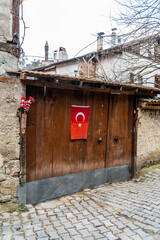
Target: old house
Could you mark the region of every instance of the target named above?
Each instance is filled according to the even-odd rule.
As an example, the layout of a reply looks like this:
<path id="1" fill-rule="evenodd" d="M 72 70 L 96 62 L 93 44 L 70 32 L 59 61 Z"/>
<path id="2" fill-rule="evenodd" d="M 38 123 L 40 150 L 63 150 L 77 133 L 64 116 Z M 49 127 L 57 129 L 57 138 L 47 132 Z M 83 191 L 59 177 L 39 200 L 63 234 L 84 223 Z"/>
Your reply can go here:
<path id="1" fill-rule="evenodd" d="M 4 14 L 1 19 L 0 24 L 0 106 L 1 113 L 0 118 L 0 202 L 17 201 L 17 186 L 18 188 L 19 203 L 31 203 L 40 202 L 66 194 L 81 190 L 87 187 L 91 187 L 110 182 L 126 180 L 135 174 L 136 169 L 137 129 L 137 102 L 139 98 L 146 97 L 153 97 L 160 93 L 159 89 L 150 87 L 131 85 L 120 83 L 113 83 L 107 80 L 104 75 L 101 78 L 94 75 L 99 59 L 95 61 L 95 54 L 88 55 L 78 59 L 79 66 L 76 59 L 66 60 L 67 56 L 65 49 L 61 47 L 61 61 L 35 71 L 27 71 L 21 72 L 19 68 L 19 56 L 20 52 L 19 33 L 19 0 L 7 0 L 1 3 L 0 7 Z M 35 100 L 28 112 L 22 111 L 18 115 L 17 111 L 19 107 L 21 96 L 32 96 Z M 155 145 L 155 123 L 150 134 L 150 143 L 155 146 L 157 143 L 158 137 Z M 145 130 L 141 135 L 143 139 L 141 147 L 144 152 L 148 146 L 144 137 Z M 160 115 L 158 110 L 155 115 L 149 117 L 154 119 L 158 125 Z M 108 56 L 112 53 L 101 50 L 99 57 L 103 59 L 104 55 Z M 57 75 L 59 66 L 63 71 L 60 73 L 70 76 Z M 148 123 L 144 121 L 143 125 L 148 129 Z M 85 73 L 90 77 L 86 79 Z M 143 117 L 140 121 L 146 120 Z M 75 113 L 75 108 L 79 111 Z M 46 43 L 46 52 L 48 47 Z M 83 126 L 84 132 L 81 131 Z"/>
<path id="2" fill-rule="evenodd" d="M 103 49 L 103 35 L 98 36 L 97 52 L 93 52 L 82 56 L 69 59 L 65 59 L 57 60 L 47 66 L 43 66 L 34 70 L 41 72 L 46 72 L 54 74 L 60 74 L 68 76 L 73 76 L 91 79 L 98 79 L 103 81 L 127 83 L 136 84 L 144 86 L 156 87 L 160 87 L 160 80 L 159 76 L 160 72 L 159 67 L 160 45 L 159 36 L 147 37 L 128 42 L 122 43 L 117 39 L 119 39 L 114 28 L 111 35 L 111 45 L 108 49 Z M 144 109 L 140 102 L 138 117 L 139 119 L 137 144 L 138 148 L 137 155 L 137 166 L 140 168 L 151 161 L 158 161 L 160 153 L 159 142 L 160 134 L 159 130 L 160 118 L 159 103 L 157 102 L 155 106 Z"/>
<path id="3" fill-rule="evenodd" d="M 77 76 L 87 78 L 106 79 L 104 80 L 114 82 L 132 83 L 152 87 L 157 86 L 156 75 L 160 75 L 159 68 L 159 63 L 160 45 L 159 36 L 152 36 L 146 37 L 131 41 L 127 41 L 122 44 L 123 38 L 120 41 L 119 37 L 116 33 L 116 29 L 112 29 L 110 44 L 108 48 L 104 49 L 102 40 L 100 41 L 99 39 L 103 39 L 103 35 L 98 36 L 97 41 L 97 51 L 93 52 L 80 56 L 69 59 L 62 57 L 57 58 L 57 54 L 56 53 L 54 63 L 49 64 L 46 66 L 41 66 L 40 68 L 36 68 L 35 70 L 49 72 L 54 74 L 58 74 L 70 76 Z M 63 57 L 63 50 L 60 52 Z M 64 54 L 66 51 L 64 48 Z M 46 57 L 46 50 L 45 55 Z"/>

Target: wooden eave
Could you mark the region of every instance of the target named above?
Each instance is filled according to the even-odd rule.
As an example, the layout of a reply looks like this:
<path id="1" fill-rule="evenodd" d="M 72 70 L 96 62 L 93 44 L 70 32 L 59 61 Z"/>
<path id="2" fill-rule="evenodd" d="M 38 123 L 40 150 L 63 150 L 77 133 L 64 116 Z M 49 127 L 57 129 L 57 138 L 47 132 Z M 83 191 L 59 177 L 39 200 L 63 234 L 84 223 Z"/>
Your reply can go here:
<path id="1" fill-rule="evenodd" d="M 0 51 L 7 52 L 12 54 L 17 57 L 19 57 L 19 51 L 18 53 L 16 46 L 18 45 L 16 43 L 12 42 L 8 42 L 6 43 L 0 42 Z"/>
<path id="2" fill-rule="evenodd" d="M 67 89 L 91 91 L 100 92 L 115 93 L 133 95 L 154 96 L 155 96 L 160 93 L 160 89 L 142 86 L 130 84 L 116 83 L 98 80 L 92 79 L 81 78 L 58 75 L 47 73 L 38 72 L 32 71 L 26 71 L 21 73 L 20 78 L 20 79 L 23 84 L 36 86 L 47 87 L 56 88 Z"/>
<path id="3" fill-rule="evenodd" d="M 141 99 L 138 104 L 139 107 L 143 109 L 152 110 L 160 110 L 160 99 L 155 100 L 157 99 Z"/>

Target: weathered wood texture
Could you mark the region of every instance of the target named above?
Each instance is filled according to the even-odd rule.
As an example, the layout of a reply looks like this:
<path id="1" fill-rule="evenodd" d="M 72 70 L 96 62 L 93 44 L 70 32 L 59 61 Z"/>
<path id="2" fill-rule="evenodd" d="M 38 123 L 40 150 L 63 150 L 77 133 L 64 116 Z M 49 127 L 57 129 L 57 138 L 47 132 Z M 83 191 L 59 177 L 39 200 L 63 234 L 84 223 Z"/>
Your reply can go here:
<path id="1" fill-rule="evenodd" d="M 14 35 L 14 33 L 18 33 L 19 35 L 19 5 L 20 1 L 18 0 L 13 0 L 12 11 L 12 21 L 13 19 L 12 23 L 13 21 L 12 28 L 12 35 Z"/>
<path id="2" fill-rule="evenodd" d="M 129 165 L 131 164 L 132 154 L 132 143 L 133 137 L 132 133 L 133 129 L 133 98 L 132 96 L 122 95 L 111 95 L 110 101 L 109 112 L 108 134 L 107 141 L 107 148 L 106 167 L 113 167 L 123 165 Z"/>
<path id="3" fill-rule="evenodd" d="M 27 133 L 27 160 L 26 158 L 27 166 L 26 173 L 27 181 L 32 181 L 57 176 L 107 167 L 118 166 L 127 164 L 131 165 L 132 157 L 132 139 L 133 117 L 133 100 L 132 96 L 118 95 L 83 91 L 79 91 L 48 88 L 29 86 L 27 86 L 27 95 L 35 98 L 35 102 L 31 106 L 28 116 Z M 90 106 L 88 136 L 88 140 L 70 140 L 71 105 Z M 115 145 L 114 140 L 115 135 L 119 136 L 119 141 Z M 98 137 L 102 137 L 103 141 L 98 144 Z"/>

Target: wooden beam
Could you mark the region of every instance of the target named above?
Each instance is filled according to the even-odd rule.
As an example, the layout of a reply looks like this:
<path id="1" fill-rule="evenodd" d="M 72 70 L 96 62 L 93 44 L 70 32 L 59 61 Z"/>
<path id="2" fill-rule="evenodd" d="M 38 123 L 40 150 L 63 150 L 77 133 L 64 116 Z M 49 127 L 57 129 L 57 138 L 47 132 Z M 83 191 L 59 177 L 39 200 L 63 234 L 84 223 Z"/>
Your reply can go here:
<path id="1" fill-rule="evenodd" d="M 14 33 L 18 33 L 19 35 L 19 7 L 20 1 L 18 0 L 13 0 L 12 7 L 12 35 L 14 35 Z"/>
<path id="2" fill-rule="evenodd" d="M 27 85 L 31 85 L 36 86 L 54 88 L 64 89 L 77 90 L 87 91 L 98 92 L 114 93 L 121 94 L 131 95 L 148 96 L 156 96 L 156 94 L 144 93 L 139 92 L 137 93 L 134 91 L 123 91 L 112 88 L 105 88 L 105 89 L 93 87 L 91 86 L 85 86 L 81 87 L 78 85 L 74 85 L 70 83 L 67 83 L 66 81 L 62 83 L 58 83 L 58 84 L 52 81 L 53 82 L 44 81 L 40 80 L 34 80 L 22 79 L 21 77 L 21 82 Z"/>
<path id="3" fill-rule="evenodd" d="M 150 106 L 152 105 L 148 105 L 141 107 L 142 109 L 155 110 L 160 110 L 160 106 L 154 106 L 156 105 L 152 106 L 154 105 Z"/>
<path id="4" fill-rule="evenodd" d="M 75 84 L 75 82 L 83 81 L 83 85 L 88 84 L 86 83 L 93 84 L 103 84 L 107 87 L 105 88 L 113 88 L 117 89 L 118 87 L 119 91 L 121 87 L 126 91 L 134 91 L 134 93 L 137 89 L 137 92 L 149 92 L 153 91 L 153 93 L 160 94 L 160 90 L 158 88 L 154 88 L 154 89 L 150 87 L 134 85 L 135 84 L 126 84 L 118 82 L 110 82 L 99 80 L 83 78 L 73 77 L 60 75 L 47 73 L 43 73 L 31 71 L 26 71 L 24 72 L 28 75 L 26 76 L 37 77 L 39 80 L 40 81 L 41 79 L 46 80 L 52 80 L 57 79 L 61 81 L 71 82 L 72 80 Z"/>
<path id="5" fill-rule="evenodd" d="M 13 84 L 18 83 L 20 83 L 20 81 L 16 79 L 9 78 L 1 76 L 0 77 L 0 82 Z"/>
<path id="6" fill-rule="evenodd" d="M 6 43 L 0 42 L 0 51 L 8 52 L 12 54 L 17 57 L 20 55 L 17 53 L 16 44 L 14 43 Z"/>

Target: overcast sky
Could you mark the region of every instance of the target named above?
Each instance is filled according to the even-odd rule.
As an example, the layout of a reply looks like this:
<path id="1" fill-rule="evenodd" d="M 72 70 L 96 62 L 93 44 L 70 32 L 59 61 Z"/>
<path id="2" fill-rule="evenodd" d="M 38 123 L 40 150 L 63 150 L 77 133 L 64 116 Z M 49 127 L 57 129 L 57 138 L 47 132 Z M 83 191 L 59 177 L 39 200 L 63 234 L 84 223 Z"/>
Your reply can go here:
<path id="1" fill-rule="evenodd" d="M 65 48 L 68 52 L 69 58 L 73 57 L 83 48 L 95 40 L 96 40 L 96 33 L 101 32 L 105 32 L 105 34 L 111 34 L 111 28 L 115 27 L 115 25 L 111 19 L 111 15 L 113 15 L 115 9 L 115 5 L 114 0 L 23 0 L 23 17 L 25 21 L 26 26 L 28 27 L 25 32 L 25 40 L 23 46 L 22 46 L 26 55 L 39 56 L 44 56 L 44 46 L 47 39 L 49 46 L 50 57 L 53 57 L 52 52 L 57 49 L 61 46 Z M 96 43 L 90 46 L 80 53 L 79 55 L 82 55 L 88 52 L 96 50 Z M 21 35 L 23 35 L 23 25 L 21 20 Z"/>

